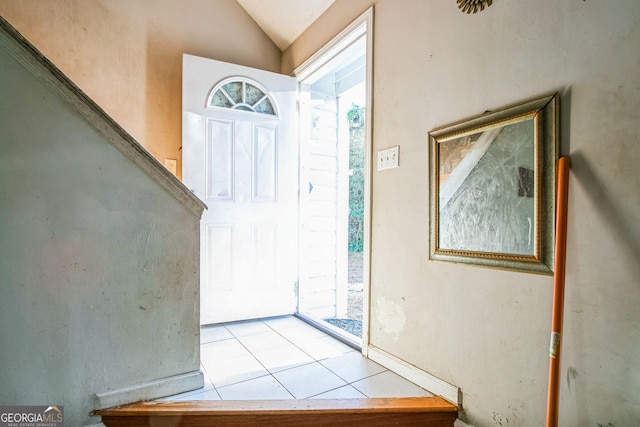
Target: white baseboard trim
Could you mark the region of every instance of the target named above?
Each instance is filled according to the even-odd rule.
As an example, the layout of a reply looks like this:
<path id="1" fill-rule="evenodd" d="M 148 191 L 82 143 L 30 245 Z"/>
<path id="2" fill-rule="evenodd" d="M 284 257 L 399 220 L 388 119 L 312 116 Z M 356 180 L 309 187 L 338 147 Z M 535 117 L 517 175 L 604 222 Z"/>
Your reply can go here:
<path id="1" fill-rule="evenodd" d="M 374 346 L 369 344 L 367 354 L 368 358 L 392 371 L 436 395 L 440 396 L 449 401 L 462 407 L 462 395 L 459 387 L 450 384 L 388 353 Z"/>
<path id="2" fill-rule="evenodd" d="M 110 408 L 121 405 L 135 402 L 155 399 L 198 389 L 204 387 L 204 375 L 200 370 L 187 373 L 164 378 L 119 389 L 97 394 L 95 396 L 95 410 Z"/>

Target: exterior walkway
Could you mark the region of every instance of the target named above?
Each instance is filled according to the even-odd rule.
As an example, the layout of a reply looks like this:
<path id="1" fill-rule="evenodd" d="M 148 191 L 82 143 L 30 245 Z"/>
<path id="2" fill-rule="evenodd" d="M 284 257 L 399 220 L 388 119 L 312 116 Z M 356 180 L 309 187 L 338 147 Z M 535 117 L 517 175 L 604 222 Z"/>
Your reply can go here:
<path id="1" fill-rule="evenodd" d="M 335 398 L 363 398 L 432 396 L 432 394 L 381 366 L 363 357 L 361 353 L 292 316 L 229 323 L 201 328 L 201 363 L 205 378 L 205 388 L 161 399 L 165 401 L 206 400 L 257 400 Z"/>

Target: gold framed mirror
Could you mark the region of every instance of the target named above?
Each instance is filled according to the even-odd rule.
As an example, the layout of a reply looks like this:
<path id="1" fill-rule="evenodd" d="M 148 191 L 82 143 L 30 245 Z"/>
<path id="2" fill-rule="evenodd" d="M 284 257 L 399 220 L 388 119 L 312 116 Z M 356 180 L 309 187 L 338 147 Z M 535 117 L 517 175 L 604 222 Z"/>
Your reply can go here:
<path id="1" fill-rule="evenodd" d="M 553 274 L 553 258 L 556 166 L 559 150 L 558 136 L 559 96 L 555 93 L 435 129 L 428 134 L 430 163 L 430 259 L 472 264 L 490 267 L 546 274 Z"/>

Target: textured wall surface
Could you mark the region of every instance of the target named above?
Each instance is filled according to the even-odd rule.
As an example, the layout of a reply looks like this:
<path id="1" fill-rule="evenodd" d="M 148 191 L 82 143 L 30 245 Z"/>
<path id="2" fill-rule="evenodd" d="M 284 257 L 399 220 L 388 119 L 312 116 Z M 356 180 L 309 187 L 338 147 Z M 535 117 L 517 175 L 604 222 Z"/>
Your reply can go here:
<path id="1" fill-rule="evenodd" d="M 199 220 L 116 148 L 5 51 L 4 46 L 0 50 L 0 199 L 0 403 L 4 405 L 64 405 L 66 426 L 79 426 L 91 423 L 90 413 L 94 408 L 94 395 L 199 370 L 199 283 L 198 279 Z"/>
<path id="2" fill-rule="evenodd" d="M 283 72 L 291 71 L 371 5 L 375 5 L 373 125 L 374 151 L 400 144 L 401 167 L 373 174 L 371 343 L 461 388 L 468 422 L 478 426 L 543 426 L 546 404 L 552 277 L 428 261 L 429 221 L 427 132 L 435 128 L 554 91 L 560 91 L 562 153 L 572 155 L 569 197 L 569 224 L 560 426 L 637 426 L 640 419 L 640 370 L 637 362 L 640 349 L 640 189 L 640 3 L 635 0 L 608 2 L 565 0 L 554 1 L 498 2 L 476 15 L 461 14 L 454 1 L 392 0 L 339 0 L 283 54 Z"/>

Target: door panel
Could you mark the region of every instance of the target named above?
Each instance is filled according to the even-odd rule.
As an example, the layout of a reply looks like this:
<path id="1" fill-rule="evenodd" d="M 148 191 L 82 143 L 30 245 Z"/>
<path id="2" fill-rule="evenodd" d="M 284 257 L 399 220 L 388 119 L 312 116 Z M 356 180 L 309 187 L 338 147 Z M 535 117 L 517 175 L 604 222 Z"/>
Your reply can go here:
<path id="1" fill-rule="evenodd" d="M 206 155 L 206 200 L 213 201 L 233 200 L 233 178 L 234 174 L 233 147 L 233 121 L 207 118 Z"/>
<path id="2" fill-rule="evenodd" d="M 253 169 L 252 174 L 254 178 L 253 187 L 253 200 L 257 202 L 276 202 L 277 176 L 277 129 L 275 126 L 261 125 L 254 126 L 253 165 Z"/>
<path id="3" fill-rule="evenodd" d="M 297 280 L 298 180 L 298 153 L 295 122 L 295 80 L 286 76 L 217 61 L 185 55 L 183 74 L 183 177 L 186 185 L 208 205 L 201 222 L 201 324 L 207 324 L 294 313 L 296 305 L 295 284 Z M 206 106 L 213 98 L 226 106 L 238 105 L 238 109 Z M 226 91 L 217 91 L 222 86 Z"/>
<path id="4" fill-rule="evenodd" d="M 215 290 L 228 291 L 232 290 L 231 285 L 233 282 L 233 271 L 232 266 L 234 262 L 233 255 L 234 227 L 231 225 L 213 225 L 209 224 L 204 227 L 206 235 L 205 237 L 205 258 L 211 261 L 205 266 L 208 270 L 206 276 L 210 279 L 202 284 L 208 288 L 203 291 L 210 292 Z"/>

